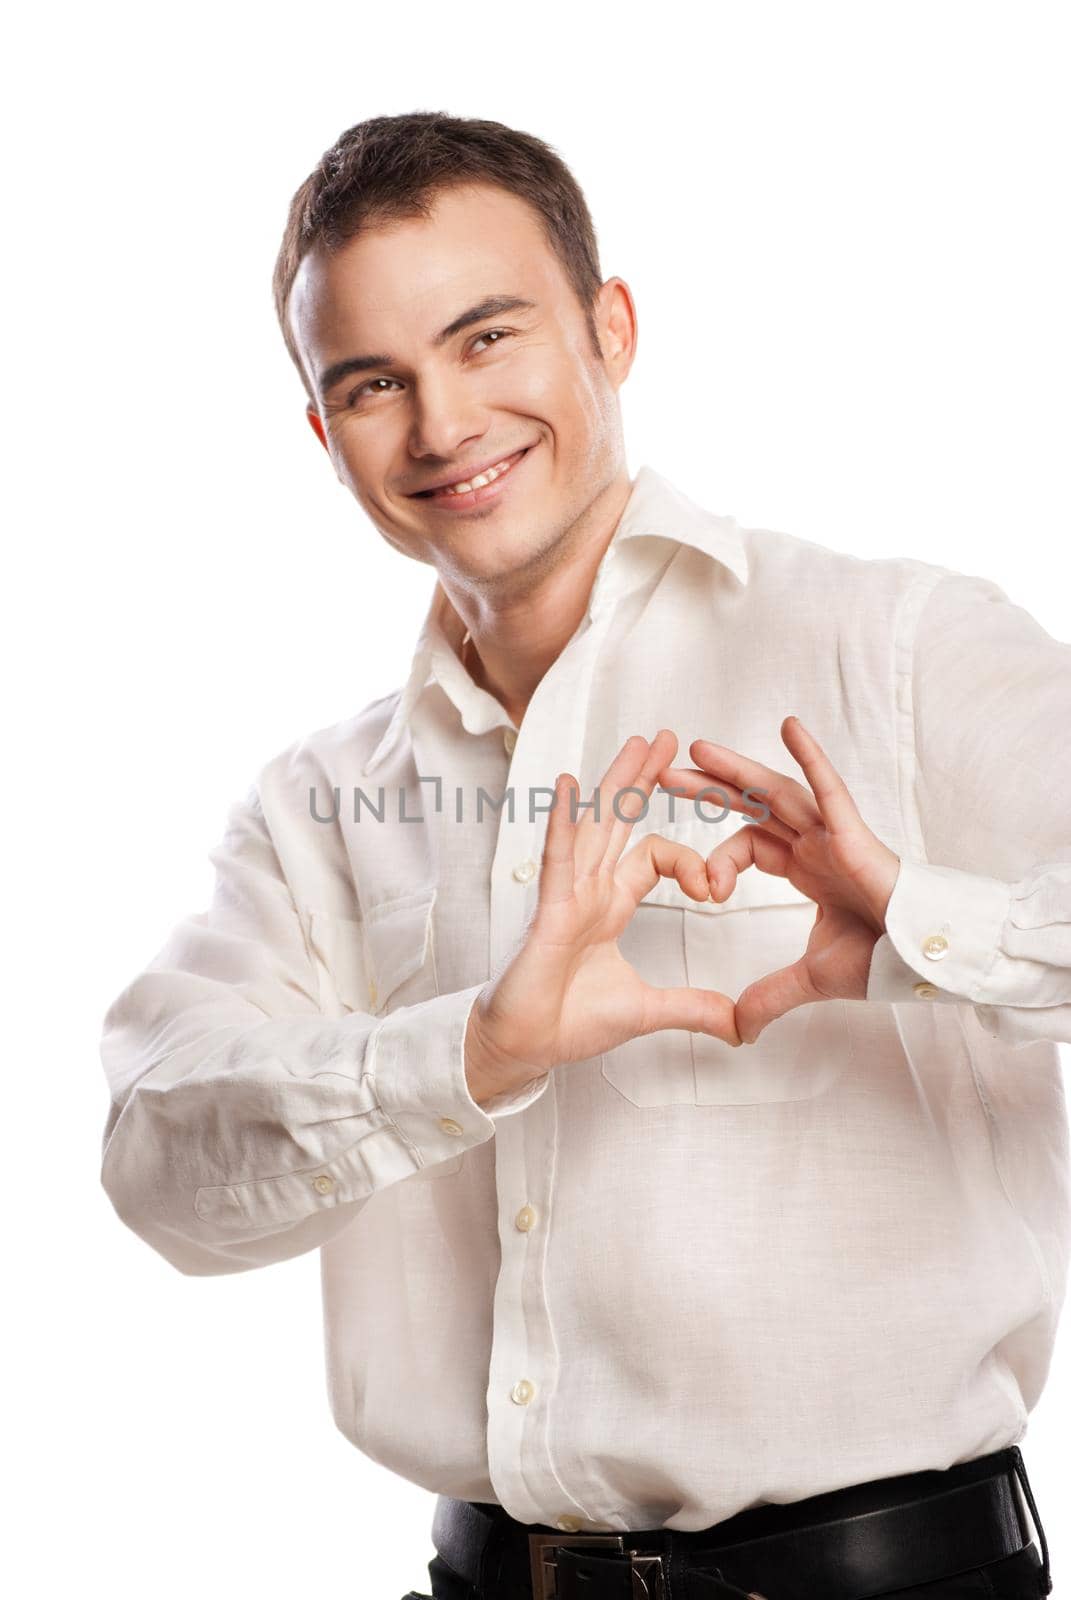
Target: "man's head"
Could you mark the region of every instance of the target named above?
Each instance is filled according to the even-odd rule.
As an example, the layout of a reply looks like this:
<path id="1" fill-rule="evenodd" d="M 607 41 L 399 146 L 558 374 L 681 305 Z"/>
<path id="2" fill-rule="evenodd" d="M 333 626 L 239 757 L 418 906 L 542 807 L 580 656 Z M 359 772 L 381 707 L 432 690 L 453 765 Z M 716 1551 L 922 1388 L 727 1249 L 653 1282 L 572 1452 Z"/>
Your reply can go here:
<path id="1" fill-rule="evenodd" d="M 600 495 L 626 480 L 618 393 L 635 353 L 635 316 L 629 291 L 619 278 L 601 282 L 594 231 L 582 194 L 560 157 L 542 141 L 497 123 L 419 112 L 370 120 L 344 132 L 295 195 L 274 273 L 275 302 L 284 338 L 308 393 L 307 415 L 343 481 L 390 544 L 468 585 L 537 578 Z M 509 462 L 497 482 L 460 497 L 425 491 Z"/>

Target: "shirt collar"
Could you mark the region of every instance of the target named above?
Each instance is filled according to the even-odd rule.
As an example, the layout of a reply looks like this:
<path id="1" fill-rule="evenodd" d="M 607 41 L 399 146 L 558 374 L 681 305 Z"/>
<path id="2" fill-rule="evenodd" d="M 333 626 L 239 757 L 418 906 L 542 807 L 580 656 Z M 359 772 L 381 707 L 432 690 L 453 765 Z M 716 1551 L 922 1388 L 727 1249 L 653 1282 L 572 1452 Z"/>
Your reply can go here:
<path id="1" fill-rule="evenodd" d="M 635 476 L 629 498 L 596 571 L 589 602 L 589 612 L 608 597 L 623 592 L 642 566 L 630 541 L 643 536 L 689 545 L 728 568 L 742 585 L 748 581 L 748 560 L 736 520 L 717 516 L 694 503 L 650 467 L 642 466 Z M 362 769 L 366 775 L 382 762 L 395 746 L 429 680 L 435 679 L 459 710 L 464 730 L 478 735 L 500 725 L 511 726 L 507 712 L 494 697 L 474 683 L 458 654 L 466 627 L 437 579 L 417 641 L 409 674 L 387 727 Z"/>

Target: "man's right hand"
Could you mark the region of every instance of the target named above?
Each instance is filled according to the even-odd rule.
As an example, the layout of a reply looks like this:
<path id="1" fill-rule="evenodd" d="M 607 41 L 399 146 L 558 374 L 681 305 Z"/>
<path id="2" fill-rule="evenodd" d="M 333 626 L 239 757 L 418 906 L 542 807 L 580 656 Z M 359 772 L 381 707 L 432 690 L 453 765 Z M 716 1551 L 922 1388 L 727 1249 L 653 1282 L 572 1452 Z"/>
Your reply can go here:
<path id="1" fill-rule="evenodd" d="M 675 878 L 689 898 L 702 901 L 710 898 L 705 859 L 692 847 L 649 833 L 627 855 L 622 854 L 643 803 L 638 793 L 622 794 L 615 814 L 613 798 L 626 788 L 650 796 L 659 774 L 676 753 L 677 737 L 671 730 L 661 730 L 651 744 L 637 735 L 627 740 L 600 783 L 598 821 L 591 807 L 576 815 L 579 784 L 570 773 L 559 774 L 545 836 L 537 905 L 519 949 L 501 973 L 484 987 L 470 1011 L 465 1044 L 466 1075 L 471 1095 L 479 1104 L 504 1091 L 513 1091 L 558 1065 L 597 1056 L 632 1038 L 672 1027 L 701 1032 L 739 1046 L 733 999 L 714 991 L 685 987 L 661 989 L 647 984 L 619 952 L 617 941 L 639 903 L 661 876 Z"/>

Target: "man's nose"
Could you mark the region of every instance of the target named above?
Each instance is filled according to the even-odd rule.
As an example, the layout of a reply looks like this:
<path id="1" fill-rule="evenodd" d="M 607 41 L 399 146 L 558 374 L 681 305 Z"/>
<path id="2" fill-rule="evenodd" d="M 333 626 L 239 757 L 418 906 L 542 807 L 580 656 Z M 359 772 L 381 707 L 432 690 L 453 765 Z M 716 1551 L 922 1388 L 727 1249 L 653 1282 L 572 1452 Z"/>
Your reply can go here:
<path id="1" fill-rule="evenodd" d="M 487 430 L 489 419 L 488 407 L 477 402 L 463 375 L 438 374 L 422 379 L 417 387 L 410 436 L 410 451 L 415 456 L 434 456 L 447 460 L 453 459 L 468 441 L 480 438 Z"/>

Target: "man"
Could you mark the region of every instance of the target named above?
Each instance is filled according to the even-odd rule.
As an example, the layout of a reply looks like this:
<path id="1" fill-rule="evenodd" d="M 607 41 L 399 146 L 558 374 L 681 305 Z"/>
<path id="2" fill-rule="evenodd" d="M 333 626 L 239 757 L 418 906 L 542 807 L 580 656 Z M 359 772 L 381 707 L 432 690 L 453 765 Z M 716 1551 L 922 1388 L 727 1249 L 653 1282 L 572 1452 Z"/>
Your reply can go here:
<path id="1" fill-rule="evenodd" d="M 279 322 L 307 394 L 308 423 L 381 537 L 438 574 L 406 685 L 268 761 L 213 852 L 217 890 L 109 1008 L 102 1051 L 112 1087 L 102 1178 L 121 1218 L 185 1274 L 237 1273 L 320 1248 L 331 1403 L 338 1426 L 365 1454 L 436 1493 L 434 1596 L 767 1596 L 769 1600 L 1048 1593 L 1049 1557 L 1018 1447 L 1047 1372 L 1067 1275 L 1067 1133 L 1057 1041 L 1071 1039 L 1071 845 L 1062 795 L 1071 694 L 1070 653 L 991 583 L 912 559 L 866 561 L 704 511 L 648 468 L 628 476 L 618 398 L 636 350 L 636 308 L 621 278 L 601 279 L 592 224 L 576 182 L 548 145 L 500 124 L 420 112 L 349 128 L 294 196 L 274 278 Z"/>

